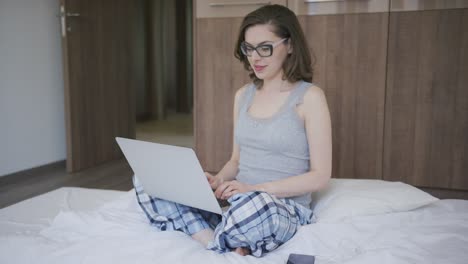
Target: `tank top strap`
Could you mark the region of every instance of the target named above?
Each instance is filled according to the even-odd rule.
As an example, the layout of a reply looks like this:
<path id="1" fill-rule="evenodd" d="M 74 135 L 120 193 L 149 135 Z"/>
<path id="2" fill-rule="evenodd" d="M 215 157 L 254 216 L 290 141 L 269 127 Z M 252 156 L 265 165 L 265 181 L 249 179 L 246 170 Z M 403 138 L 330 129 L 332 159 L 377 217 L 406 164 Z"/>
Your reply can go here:
<path id="1" fill-rule="evenodd" d="M 252 83 L 248 85 L 243 92 L 240 98 L 239 104 L 239 108 L 238 113 L 242 113 L 246 112 L 248 108 L 256 89 L 255 85 Z"/>
<path id="2" fill-rule="evenodd" d="M 308 89 L 311 85 L 311 83 L 303 81 L 301 81 L 301 83 L 291 92 L 294 93 L 290 96 L 287 109 L 288 108 L 289 109 L 293 108 L 293 109 L 298 105 L 304 102 L 303 101 L 304 96 Z"/>

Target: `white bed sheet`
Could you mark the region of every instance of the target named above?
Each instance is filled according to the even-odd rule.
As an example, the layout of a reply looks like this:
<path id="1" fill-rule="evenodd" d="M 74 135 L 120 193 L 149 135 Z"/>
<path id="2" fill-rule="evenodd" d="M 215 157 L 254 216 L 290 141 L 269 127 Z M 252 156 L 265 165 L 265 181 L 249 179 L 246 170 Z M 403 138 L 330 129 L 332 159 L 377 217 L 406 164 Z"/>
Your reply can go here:
<path id="1" fill-rule="evenodd" d="M 0 236 L 22 233 L 32 233 L 37 232 L 50 225 L 56 216 L 62 211 L 76 211 L 93 210 L 108 202 L 115 200 L 127 192 L 111 190 L 94 189 L 71 187 L 63 187 L 44 194 L 28 199 L 0 210 Z"/>
<path id="2" fill-rule="evenodd" d="M 221 255 L 205 249 L 199 244 L 181 232 L 160 232 L 147 224 L 147 220 L 137 205 L 133 190 L 94 210 L 61 210 L 49 225 L 44 226 L 37 232 L 3 233 L 0 238 L 0 263 L 208 263 L 286 263 L 289 253 L 298 253 L 316 255 L 316 263 L 438 263 L 468 263 L 468 201 L 460 200 L 442 200 L 414 211 L 373 216 L 355 217 L 334 223 L 317 223 L 302 227 L 294 238 L 275 251 L 262 258 L 244 257 L 231 253 Z M 1 230 L 6 224 L 0 219 Z"/>

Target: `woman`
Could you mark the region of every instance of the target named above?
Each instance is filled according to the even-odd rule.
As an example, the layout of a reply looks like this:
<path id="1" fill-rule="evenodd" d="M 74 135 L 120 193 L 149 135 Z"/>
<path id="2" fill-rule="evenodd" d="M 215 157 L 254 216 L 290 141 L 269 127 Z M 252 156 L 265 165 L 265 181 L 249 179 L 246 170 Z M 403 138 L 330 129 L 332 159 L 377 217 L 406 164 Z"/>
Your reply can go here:
<path id="1" fill-rule="evenodd" d="M 148 196 L 138 183 L 138 179 L 134 178 L 138 201 L 152 223 L 161 230 L 178 230 L 186 233 L 210 249 L 220 252 L 234 251 L 242 255 L 251 254 L 258 257 L 273 250 L 290 239 L 296 232 L 299 226 L 312 222 L 312 212 L 309 208 L 312 193 L 325 187 L 331 176 L 332 151 L 330 117 L 324 93 L 320 88 L 310 83 L 312 79 L 311 57 L 302 30 L 294 13 L 285 7 L 277 5 L 268 5 L 254 11 L 245 17 L 241 26 L 235 52 L 235 56 L 243 63 L 253 82 L 239 89 L 235 95 L 234 108 L 234 140 L 231 158 L 216 176 L 206 173 L 207 178 L 217 197 L 228 201 L 230 205 L 228 210 L 222 217 L 208 212 Z"/>

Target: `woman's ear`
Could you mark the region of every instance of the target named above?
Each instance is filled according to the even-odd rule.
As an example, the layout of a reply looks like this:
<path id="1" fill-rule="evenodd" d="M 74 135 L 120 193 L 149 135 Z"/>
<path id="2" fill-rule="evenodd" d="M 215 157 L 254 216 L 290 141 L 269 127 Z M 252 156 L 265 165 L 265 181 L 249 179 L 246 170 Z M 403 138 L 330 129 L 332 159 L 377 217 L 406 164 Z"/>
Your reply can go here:
<path id="1" fill-rule="evenodd" d="M 291 54 L 293 51 L 292 45 L 290 39 L 288 42 L 288 46 L 287 44 L 288 48 L 288 54 Z"/>

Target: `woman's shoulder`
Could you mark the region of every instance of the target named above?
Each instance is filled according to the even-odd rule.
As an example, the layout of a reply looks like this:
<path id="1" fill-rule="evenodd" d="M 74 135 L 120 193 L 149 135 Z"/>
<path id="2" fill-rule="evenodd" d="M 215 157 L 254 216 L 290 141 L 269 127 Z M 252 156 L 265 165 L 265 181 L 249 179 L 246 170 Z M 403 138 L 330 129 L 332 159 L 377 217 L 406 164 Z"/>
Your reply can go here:
<path id="1" fill-rule="evenodd" d="M 322 88 L 313 83 L 307 83 L 309 82 L 305 83 L 306 87 L 306 90 L 304 94 L 303 101 L 305 105 L 313 104 L 317 102 L 317 100 L 324 100 L 325 98 L 325 94 Z"/>
<path id="2" fill-rule="evenodd" d="M 235 94 L 235 100 L 238 101 L 239 99 L 244 93 L 252 84 L 253 83 L 248 83 L 246 84 L 237 90 Z"/>

